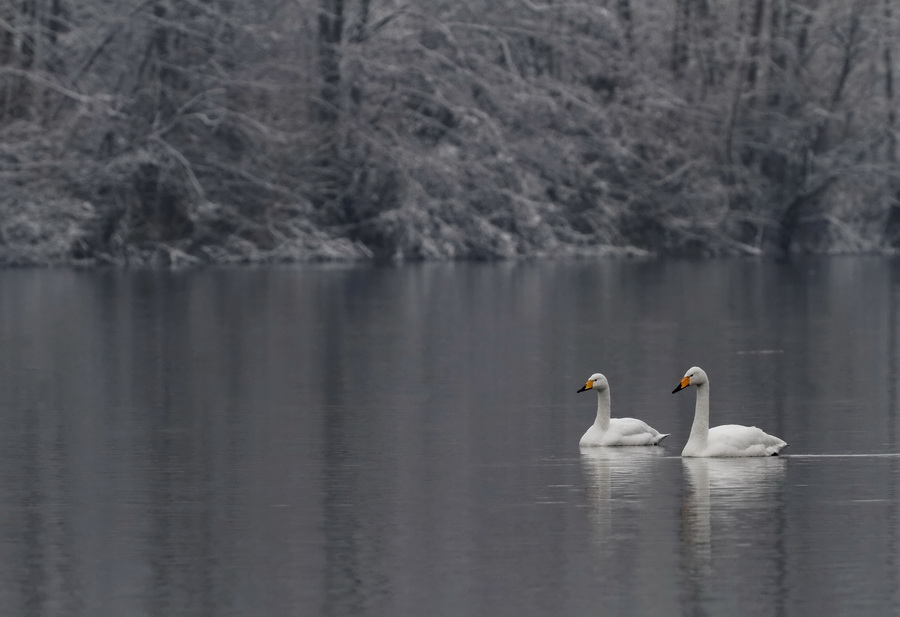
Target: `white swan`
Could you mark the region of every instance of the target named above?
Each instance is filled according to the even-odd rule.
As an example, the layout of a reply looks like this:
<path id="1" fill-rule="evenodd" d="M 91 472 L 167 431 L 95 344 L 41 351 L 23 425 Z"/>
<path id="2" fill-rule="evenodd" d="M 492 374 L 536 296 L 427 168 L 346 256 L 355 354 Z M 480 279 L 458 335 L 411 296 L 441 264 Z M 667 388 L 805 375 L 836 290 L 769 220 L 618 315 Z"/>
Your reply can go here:
<path id="1" fill-rule="evenodd" d="M 700 368 L 695 366 L 689 369 L 673 392 L 677 392 L 692 385 L 697 387 L 695 414 L 689 439 L 682 452 L 682 457 L 756 457 L 776 455 L 789 444 L 779 438 L 768 434 L 758 428 L 739 425 L 725 425 L 709 428 L 709 382 L 707 374 Z"/>
<path id="2" fill-rule="evenodd" d="M 596 390 L 598 397 L 598 404 L 595 422 L 582 437 L 579 446 L 634 446 L 657 445 L 669 434 L 662 434 L 641 420 L 630 418 L 610 418 L 610 397 L 609 384 L 605 376 L 599 373 L 594 373 L 579 391 Z"/>

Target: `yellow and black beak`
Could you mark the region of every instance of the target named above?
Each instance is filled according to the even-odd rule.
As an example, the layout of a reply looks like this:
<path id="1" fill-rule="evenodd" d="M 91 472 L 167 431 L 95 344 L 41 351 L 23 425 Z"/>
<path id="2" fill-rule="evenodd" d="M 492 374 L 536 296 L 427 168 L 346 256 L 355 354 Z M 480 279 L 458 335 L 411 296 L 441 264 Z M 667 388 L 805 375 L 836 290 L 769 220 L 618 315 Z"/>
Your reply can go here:
<path id="1" fill-rule="evenodd" d="M 686 376 L 681 379 L 679 385 L 671 393 L 675 393 L 683 389 L 688 387 L 690 384 L 690 376 Z"/>
<path id="2" fill-rule="evenodd" d="M 594 381 L 592 380 L 588 380 L 583 387 L 578 390 L 577 392 L 579 393 L 588 390 L 592 390 Z"/>

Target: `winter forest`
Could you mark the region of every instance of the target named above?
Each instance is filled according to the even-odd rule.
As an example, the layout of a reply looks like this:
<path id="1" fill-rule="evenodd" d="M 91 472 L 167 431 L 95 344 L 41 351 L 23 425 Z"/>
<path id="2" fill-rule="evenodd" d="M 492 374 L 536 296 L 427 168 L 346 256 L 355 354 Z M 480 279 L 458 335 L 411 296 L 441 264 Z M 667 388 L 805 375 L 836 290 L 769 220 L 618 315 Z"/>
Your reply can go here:
<path id="1" fill-rule="evenodd" d="M 891 252 L 900 245 L 897 61 L 900 8 L 889 0 L 265 0 L 6 0 L 0 11 L 0 264 L 189 264 L 233 262 L 488 259 L 636 254 L 702 255 L 784 255 L 792 253 Z"/>

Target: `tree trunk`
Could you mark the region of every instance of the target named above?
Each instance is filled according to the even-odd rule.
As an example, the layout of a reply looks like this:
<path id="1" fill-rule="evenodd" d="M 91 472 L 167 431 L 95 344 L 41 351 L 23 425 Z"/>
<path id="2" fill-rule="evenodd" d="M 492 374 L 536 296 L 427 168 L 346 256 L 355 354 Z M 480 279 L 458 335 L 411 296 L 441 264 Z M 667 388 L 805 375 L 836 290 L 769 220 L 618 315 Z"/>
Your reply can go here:
<path id="1" fill-rule="evenodd" d="M 855 67 L 861 24 L 860 9 L 856 8 L 851 15 L 847 30 L 843 35 L 843 54 L 841 64 L 828 105 L 828 111 L 833 114 L 842 100 L 849 76 Z M 827 119 L 822 119 L 817 129 L 813 149 L 814 153 L 821 153 L 828 149 L 829 143 L 829 123 Z"/>
<path id="2" fill-rule="evenodd" d="M 315 107 L 315 119 L 327 125 L 333 125 L 337 121 L 340 111 L 340 93 L 341 81 L 340 52 L 339 47 L 343 36 L 344 16 L 344 5 L 343 0 L 320 0 L 318 19 L 318 69 L 321 82 L 319 99 Z"/>
<path id="3" fill-rule="evenodd" d="M 347 40 L 352 43 L 361 43 L 366 41 L 369 33 L 368 29 L 369 25 L 370 5 L 370 0 L 360 0 L 359 9 L 357 15 L 357 19 L 352 28 Z"/>
<path id="4" fill-rule="evenodd" d="M 759 66 L 765 63 L 763 55 L 766 18 L 768 7 L 767 0 L 756 0 L 750 25 L 748 51 L 748 59 L 746 83 L 749 94 L 748 107 L 753 108 L 759 98 L 765 100 L 763 72 Z M 757 97 L 760 93 L 763 97 Z"/>
<path id="5" fill-rule="evenodd" d="M 0 122 L 6 119 L 42 118 L 44 109 L 47 104 L 47 88 L 36 84 L 41 82 L 27 78 L 25 72 L 41 72 L 42 81 L 46 81 L 46 74 L 62 72 L 61 55 L 57 48 L 59 34 L 65 30 L 63 0 L 22 0 L 17 3 L 7 2 L 0 4 L 0 65 L 13 70 L 0 77 Z"/>
<path id="6" fill-rule="evenodd" d="M 682 77 L 687 66 L 689 57 L 688 51 L 689 47 L 690 25 L 691 14 L 690 13 L 690 0 L 676 0 L 675 5 L 675 12 L 673 26 L 672 41 L 671 62 L 670 67 L 673 74 L 678 78 Z"/>
<path id="7" fill-rule="evenodd" d="M 883 7 L 884 25 L 882 59 L 884 66 L 884 93 L 886 113 L 886 158 L 888 163 L 892 168 L 896 166 L 897 159 L 896 108 L 893 73 L 893 48 L 892 43 L 895 32 L 893 25 L 893 19 L 892 0 L 884 0 Z M 891 248 L 900 248 L 900 189 L 896 180 L 890 182 L 892 197 L 885 221 L 883 242 Z"/>
<path id="8" fill-rule="evenodd" d="M 698 49 L 697 55 L 701 66 L 702 73 L 703 95 L 718 83 L 719 67 L 719 59 L 716 54 L 715 27 L 715 17 L 710 6 L 709 0 L 694 0 L 696 6 L 695 11 L 699 34 Z"/>
<path id="9" fill-rule="evenodd" d="M 883 51 L 885 100 L 887 132 L 887 160 L 892 165 L 896 163 L 897 157 L 896 115 L 896 106 L 894 93 L 892 36 L 894 36 L 892 3 L 893 0 L 884 0 L 884 27 L 886 31 L 884 35 Z"/>
<path id="10" fill-rule="evenodd" d="M 635 53 L 634 40 L 634 30 L 633 15 L 630 0 L 617 0 L 616 4 L 618 15 L 622 25 L 626 49 L 627 54 L 629 58 L 633 58 Z"/>
<path id="11" fill-rule="evenodd" d="M 780 3 L 776 2 L 772 6 L 770 16 L 769 43 L 769 53 L 770 61 L 768 67 L 768 74 L 767 81 L 769 85 L 769 91 L 767 97 L 767 108 L 776 109 L 782 104 L 781 86 L 786 83 L 787 76 L 788 58 L 785 43 L 788 39 L 787 35 L 788 21 L 788 9 Z"/>

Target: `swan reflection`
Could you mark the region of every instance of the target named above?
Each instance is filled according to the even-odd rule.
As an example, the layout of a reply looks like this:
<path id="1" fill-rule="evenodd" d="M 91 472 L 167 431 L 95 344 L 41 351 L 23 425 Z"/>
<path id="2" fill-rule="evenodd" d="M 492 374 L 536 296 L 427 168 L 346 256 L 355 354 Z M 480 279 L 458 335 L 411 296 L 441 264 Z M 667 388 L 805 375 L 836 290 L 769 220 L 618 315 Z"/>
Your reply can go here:
<path id="1" fill-rule="evenodd" d="M 712 555 L 713 519 L 715 517 L 718 535 L 729 535 L 733 532 L 750 534 L 757 530 L 742 527 L 733 515 L 744 510 L 777 510 L 779 506 L 779 490 L 783 483 L 786 469 L 786 458 L 682 458 L 683 471 L 688 481 L 681 514 L 682 532 L 685 551 L 684 555 L 688 571 L 694 574 L 709 574 Z"/>
<path id="2" fill-rule="evenodd" d="M 654 474 L 650 466 L 668 454 L 663 447 L 589 447 L 581 448 L 581 461 L 586 481 L 587 502 L 595 532 L 599 543 L 613 536 L 614 512 L 618 509 L 622 519 L 626 518 L 626 510 L 648 494 Z"/>

